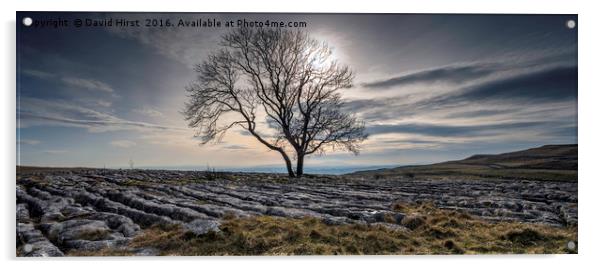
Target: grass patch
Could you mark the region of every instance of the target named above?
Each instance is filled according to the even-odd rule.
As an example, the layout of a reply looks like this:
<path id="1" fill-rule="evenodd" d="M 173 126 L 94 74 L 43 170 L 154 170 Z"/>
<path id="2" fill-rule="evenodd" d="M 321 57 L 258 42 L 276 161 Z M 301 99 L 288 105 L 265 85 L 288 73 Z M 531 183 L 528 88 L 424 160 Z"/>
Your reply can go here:
<path id="1" fill-rule="evenodd" d="M 462 212 L 437 209 L 430 204 L 413 205 L 397 204 L 395 208 L 409 215 L 401 223 L 409 228 L 393 229 L 380 225 L 362 225 L 358 224 L 340 225 L 327 225 L 315 218 L 294 219 L 266 216 L 243 218 L 226 217 L 220 227 L 222 232 L 196 236 L 178 226 L 154 226 L 145 230 L 131 242 L 127 249 L 105 249 L 94 252 L 69 252 L 68 255 L 81 256 L 99 256 L 134 255 L 135 249 L 146 248 L 156 249 L 160 255 L 183 255 L 188 256 L 211 255 L 330 255 L 395 254 L 486 254 L 509 253 L 577 253 L 566 248 L 568 241 L 577 242 L 577 227 L 561 228 L 513 222 L 490 223 Z"/>
<path id="2" fill-rule="evenodd" d="M 153 186 L 153 183 L 151 182 L 141 180 L 133 179 L 128 179 L 123 182 L 118 185 L 120 185 L 124 186 L 141 187 L 146 187 Z"/>
<path id="3" fill-rule="evenodd" d="M 78 237 L 78 239 L 83 240 L 95 241 L 104 240 L 110 233 L 110 231 L 106 230 L 88 230 L 90 231 L 85 231 L 81 233 Z"/>
<path id="4" fill-rule="evenodd" d="M 375 171 L 357 172 L 356 175 L 371 176 L 375 179 L 379 179 L 401 177 L 413 179 L 480 179 L 484 178 L 503 179 L 547 180 L 552 181 L 564 181 L 573 182 L 577 181 L 577 170 L 532 169 L 525 168 L 503 167 L 492 167 L 487 165 L 469 164 L 432 164 L 434 165 L 415 166 L 389 169 L 380 171 Z"/>

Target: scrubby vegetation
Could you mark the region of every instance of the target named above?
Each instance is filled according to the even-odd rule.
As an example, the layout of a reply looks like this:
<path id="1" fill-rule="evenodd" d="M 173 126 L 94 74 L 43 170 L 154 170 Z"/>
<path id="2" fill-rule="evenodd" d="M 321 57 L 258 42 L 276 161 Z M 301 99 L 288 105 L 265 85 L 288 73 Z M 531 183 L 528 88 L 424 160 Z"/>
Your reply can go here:
<path id="1" fill-rule="evenodd" d="M 71 251 L 67 255 L 133 255 L 141 249 L 152 249 L 160 255 L 341 255 L 376 254 L 458 254 L 539 253 L 576 253 L 576 250 L 568 249 L 567 245 L 569 241 L 577 242 L 577 227 L 560 228 L 515 222 L 505 222 L 491 223 L 462 212 L 439 209 L 430 204 L 394 204 L 393 209 L 404 213 L 406 217 L 401 221 L 401 226 L 382 224 L 367 225 L 359 224 L 337 225 L 328 225 L 315 218 L 304 218 L 298 219 L 263 216 L 248 218 L 225 218 L 220 226 L 221 232 L 196 236 L 178 226 L 154 226 L 145 230 L 131 242 L 127 248 L 119 249 L 107 249 L 93 252 Z"/>

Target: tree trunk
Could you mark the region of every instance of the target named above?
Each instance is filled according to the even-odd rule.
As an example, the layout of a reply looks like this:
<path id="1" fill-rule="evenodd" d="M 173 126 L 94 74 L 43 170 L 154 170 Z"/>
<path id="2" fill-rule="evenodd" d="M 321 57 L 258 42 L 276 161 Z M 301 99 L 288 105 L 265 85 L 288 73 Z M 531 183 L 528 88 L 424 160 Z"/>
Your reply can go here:
<path id="1" fill-rule="evenodd" d="M 270 149 L 279 152 L 282 156 L 286 164 L 287 170 L 289 177 L 295 177 L 294 170 L 293 172 L 291 160 L 283 149 L 270 144 L 260 136 L 254 131 L 254 127 L 251 124 L 250 120 L 247 117 L 248 124 L 248 128 L 247 130 L 260 142 Z"/>
<path id="2" fill-rule="evenodd" d="M 284 151 L 279 151 L 281 154 L 286 164 L 287 170 L 289 177 L 295 177 L 295 174 L 292 168 L 292 164 L 290 159 Z"/>
<path id="3" fill-rule="evenodd" d="M 301 177 L 302 176 L 304 172 L 303 173 L 304 159 L 305 155 L 303 154 L 298 154 L 297 158 L 297 162 L 296 175 L 297 177 Z"/>

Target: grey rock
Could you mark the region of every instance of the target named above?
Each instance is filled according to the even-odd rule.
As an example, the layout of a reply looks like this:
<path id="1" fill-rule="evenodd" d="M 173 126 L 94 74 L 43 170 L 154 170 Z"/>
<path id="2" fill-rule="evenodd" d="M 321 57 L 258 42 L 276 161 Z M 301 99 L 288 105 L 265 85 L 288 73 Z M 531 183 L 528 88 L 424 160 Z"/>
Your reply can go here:
<path id="1" fill-rule="evenodd" d="M 326 217 L 322 219 L 322 222 L 328 225 L 342 225 L 348 223 L 347 220 L 347 218 L 343 217 Z"/>
<path id="2" fill-rule="evenodd" d="M 117 248 L 126 246 L 130 240 L 126 238 L 116 238 L 118 239 L 104 240 L 93 241 L 91 240 L 69 240 L 64 242 L 64 247 L 71 249 L 75 249 L 83 251 L 96 251 L 107 248 Z"/>
<path id="3" fill-rule="evenodd" d="M 269 207 L 266 212 L 266 215 L 278 216 L 283 217 L 300 218 L 308 216 L 317 216 L 318 214 L 312 211 L 308 210 L 294 208 L 276 207 Z"/>
<path id="4" fill-rule="evenodd" d="M 30 218 L 30 216 L 27 204 L 21 203 L 22 204 L 17 204 L 16 209 L 16 216 L 17 222 L 23 222 L 21 223 L 28 222 L 29 222 Z"/>
<path id="5" fill-rule="evenodd" d="M 154 248 L 139 248 L 134 250 L 133 251 L 133 255 L 138 256 L 156 256 L 160 254 L 160 252 L 158 249 Z"/>
<path id="6" fill-rule="evenodd" d="M 201 235 L 211 232 L 218 232 L 220 231 L 219 226 L 220 226 L 220 222 L 216 220 L 206 219 L 197 219 L 188 223 L 184 226 L 187 230 L 198 236 Z"/>
<path id="7" fill-rule="evenodd" d="M 405 214 L 399 213 L 397 213 L 394 215 L 395 223 L 399 225 L 403 220 L 405 218 Z"/>
<path id="8" fill-rule="evenodd" d="M 64 256 L 63 252 L 53 244 L 38 230 L 31 224 L 17 223 L 17 236 L 21 245 L 20 250 L 23 256 L 32 257 L 49 257 Z"/>
<path id="9" fill-rule="evenodd" d="M 48 236 L 50 240 L 60 245 L 62 245 L 65 241 L 76 240 L 90 240 L 92 237 L 96 241 L 107 239 L 109 234 L 113 231 L 104 222 L 96 220 L 78 219 L 52 224 L 48 232 Z"/>

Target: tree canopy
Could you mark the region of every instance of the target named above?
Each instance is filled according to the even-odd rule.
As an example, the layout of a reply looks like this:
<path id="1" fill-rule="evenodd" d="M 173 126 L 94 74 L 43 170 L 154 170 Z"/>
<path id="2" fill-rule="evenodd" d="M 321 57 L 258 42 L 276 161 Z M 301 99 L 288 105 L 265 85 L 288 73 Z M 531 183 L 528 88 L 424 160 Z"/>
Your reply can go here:
<path id="1" fill-rule="evenodd" d="M 312 38 L 306 32 L 298 31 L 239 28 L 224 35 L 220 43 L 220 48 L 209 55 L 207 59 L 195 67 L 197 78 L 187 87 L 188 97 L 184 112 L 189 127 L 195 128 L 203 143 L 221 140 L 225 133 L 232 128 L 237 126 L 245 130 L 268 148 L 280 153 L 285 162 L 289 176 L 303 176 L 304 157 L 311 154 L 322 154 L 328 148 L 335 150 L 340 149 L 358 154 L 360 143 L 368 137 L 364 132 L 364 123 L 352 115 L 343 112 L 340 90 L 352 87 L 353 73 L 348 66 L 340 64 L 333 56 L 331 48 L 325 43 Z M 259 122 L 267 122 L 267 127 L 272 130 L 267 134 L 258 127 Z M 236 114 L 236 120 L 223 120 L 226 114 Z M 293 169 L 291 160 L 297 160 L 296 169 Z"/>

